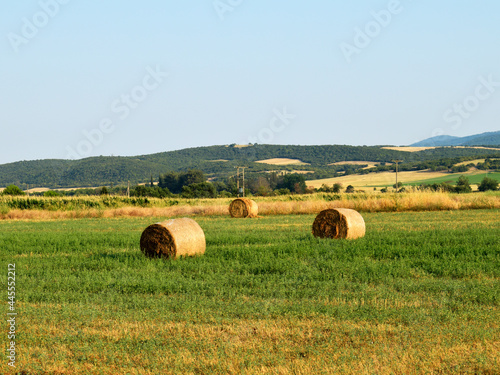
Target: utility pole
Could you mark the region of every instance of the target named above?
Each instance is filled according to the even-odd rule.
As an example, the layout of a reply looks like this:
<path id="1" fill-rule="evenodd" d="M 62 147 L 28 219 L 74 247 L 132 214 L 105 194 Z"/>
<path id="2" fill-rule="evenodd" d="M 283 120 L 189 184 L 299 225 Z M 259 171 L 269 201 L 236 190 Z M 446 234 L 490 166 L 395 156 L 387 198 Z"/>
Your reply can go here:
<path id="1" fill-rule="evenodd" d="M 243 185 L 242 194 L 243 198 L 245 195 L 245 174 L 244 170 L 245 172 L 245 167 L 242 167 L 243 172 L 242 185 Z"/>
<path id="2" fill-rule="evenodd" d="M 238 198 L 240 195 L 240 169 L 242 169 L 242 186 L 241 193 L 243 198 L 245 195 L 245 174 L 244 170 L 248 167 L 235 167 L 237 170 L 237 176 L 236 174 L 237 182 L 237 192 Z"/>
<path id="3" fill-rule="evenodd" d="M 130 181 L 128 181 L 127 188 L 127 197 L 130 198 Z"/>
<path id="4" fill-rule="evenodd" d="M 398 163 L 403 162 L 403 160 L 395 159 L 397 160 L 392 160 L 392 162 L 396 163 L 396 191 L 398 194 L 398 187 L 399 189 L 398 182 Z"/>

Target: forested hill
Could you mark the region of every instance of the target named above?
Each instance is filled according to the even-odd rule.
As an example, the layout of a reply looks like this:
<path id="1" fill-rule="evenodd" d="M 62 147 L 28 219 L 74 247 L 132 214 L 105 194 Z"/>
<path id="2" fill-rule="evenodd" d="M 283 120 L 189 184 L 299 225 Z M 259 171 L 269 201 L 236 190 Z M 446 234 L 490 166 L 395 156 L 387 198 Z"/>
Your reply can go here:
<path id="1" fill-rule="evenodd" d="M 302 169 L 316 172 L 314 177 L 322 178 L 330 173 L 330 163 L 342 161 L 362 161 L 389 162 L 394 159 L 400 159 L 406 162 L 416 162 L 440 159 L 492 155 L 498 156 L 500 151 L 482 149 L 446 148 L 439 148 L 412 153 L 385 149 L 379 146 L 357 146 L 335 145 L 312 146 L 274 145 L 253 145 L 246 147 L 231 145 L 192 148 L 141 156 L 123 157 L 94 157 L 77 160 L 51 160 L 23 161 L 0 165 L 0 187 L 14 184 L 26 189 L 27 184 L 31 187 L 80 187 L 124 184 L 129 180 L 132 184 L 149 181 L 152 175 L 156 182 L 159 175 L 172 171 L 179 171 L 191 169 L 200 169 L 211 177 L 227 177 L 234 174 L 236 165 L 249 167 L 247 173 L 260 172 L 279 168 Z M 272 158 L 283 158 L 298 159 L 310 165 L 297 165 L 286 167 L 277 167 L 254 162 Z"/>

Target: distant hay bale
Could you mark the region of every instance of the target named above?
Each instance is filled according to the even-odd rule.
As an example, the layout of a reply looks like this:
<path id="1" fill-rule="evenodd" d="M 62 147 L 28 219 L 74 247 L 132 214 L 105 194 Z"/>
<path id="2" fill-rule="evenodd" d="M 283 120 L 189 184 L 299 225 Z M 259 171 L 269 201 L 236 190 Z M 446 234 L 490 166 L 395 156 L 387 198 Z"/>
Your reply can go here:
<path id="1" fill-rule="evenodd" d="M 362 216 L 355 210 L 343 208 L 338 208 L 334 209 L 327 209 L 320 212 L 317 216 L 313 224 L 312 228 L 313 236 L 321 238 L 344 239 L 354 239 L 363 237 L 365 234 L 365 223 Z"/>
<path id="2" fill-rule="evenodd" d="M 203 230 L 196 221 L 188 218 L 182 218 L 169 220 L 151 225 L 146 228 L 141 235 L 140 244 L 141 251 L 148 257 L 156 257 L 177 258 L 181 256 L 189 256 L 200 255 L 204 253 L 206 248 L 205 236 Z"/>
<path id="3" fill-rule="evenodd" d="M 229 208 L 229 212 L 232 218 L 252 218 L 257 217 L 258 213 L 258 206 L 256 202 L 250 199 L 246 198 L 237 198 L 231 202 Z"/>

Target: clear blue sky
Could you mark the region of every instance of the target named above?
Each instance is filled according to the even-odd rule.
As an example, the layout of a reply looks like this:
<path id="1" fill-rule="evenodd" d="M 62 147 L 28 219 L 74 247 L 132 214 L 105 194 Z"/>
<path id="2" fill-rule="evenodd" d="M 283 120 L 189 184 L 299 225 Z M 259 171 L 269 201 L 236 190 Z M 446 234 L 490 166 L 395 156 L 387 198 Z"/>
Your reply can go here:
<path id="1" fill-rule="evenodd" d="M 438 134 L 462 136 L 500 129 L 500 2 L 496 0 L 473 1 L 453 0 L 363 0 L 354 2 L 333 0 L 293 1 L 245 0 L 148 0 L 140 2 L 81 0 L 3 0 L 0 17 L 1 131 L 0 163 L 47 158 L 77 158 L 96 155 L 139 155 L 197 146 L 255 142 L 260 143 L 313 145 L 324 144 L 376 145 L 383 144 L 405 145 Z"/>

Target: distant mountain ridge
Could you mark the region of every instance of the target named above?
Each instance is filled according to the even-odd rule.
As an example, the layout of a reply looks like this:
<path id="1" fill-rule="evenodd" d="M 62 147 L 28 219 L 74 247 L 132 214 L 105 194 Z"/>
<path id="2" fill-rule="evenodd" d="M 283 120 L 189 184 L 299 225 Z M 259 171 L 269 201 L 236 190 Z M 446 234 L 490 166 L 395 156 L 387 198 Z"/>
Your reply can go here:
<path id="1" fill-rule="evenodd" d="M 446 135 L 442 135 L 433 137 L 411 144 L 410 146 L 415 147 L 433 147 L 456 146 L 500 146 L 500 131 L 495 132 L 487 132 L 479 134 L 468 136 L 462 137 L 458 137 Z"/>

